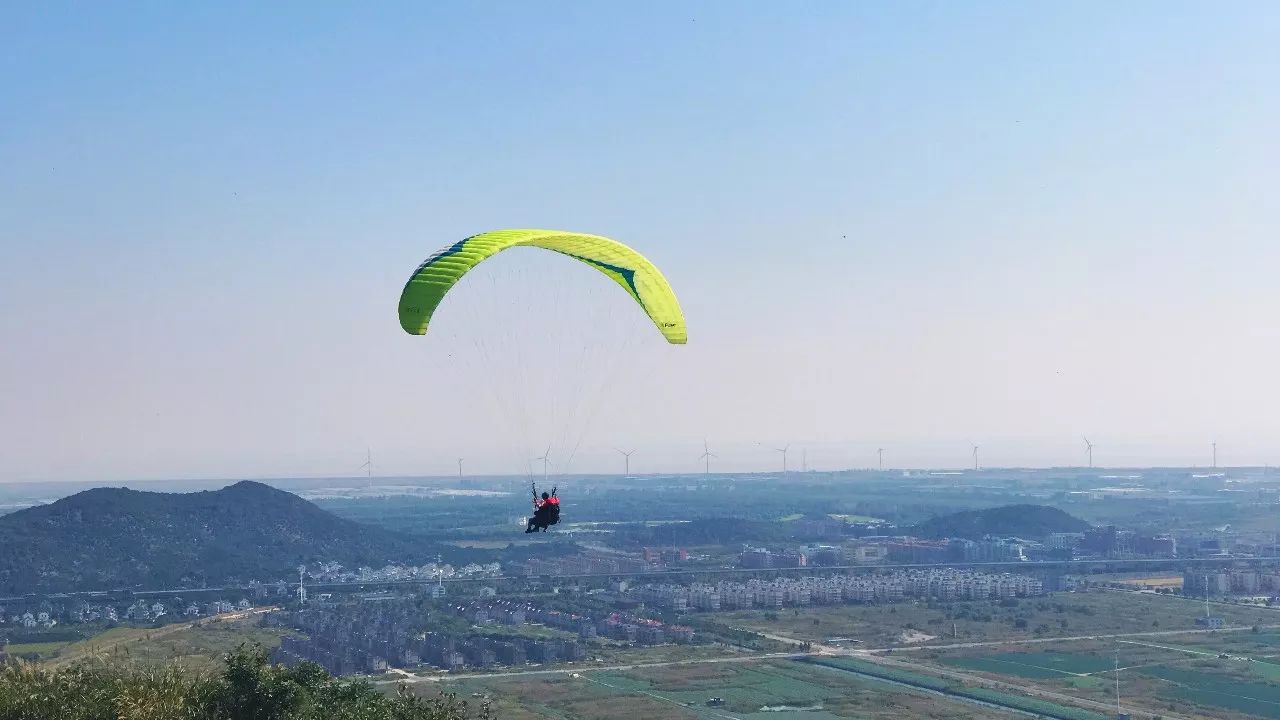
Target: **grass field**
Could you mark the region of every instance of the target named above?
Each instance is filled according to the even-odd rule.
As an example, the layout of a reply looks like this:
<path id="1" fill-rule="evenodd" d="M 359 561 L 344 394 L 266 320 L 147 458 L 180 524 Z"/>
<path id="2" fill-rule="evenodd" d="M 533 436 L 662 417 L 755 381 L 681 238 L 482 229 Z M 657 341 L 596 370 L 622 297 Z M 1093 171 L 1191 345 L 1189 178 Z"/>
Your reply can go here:
<path id="1" fill-rule="evenodd" d="M 920 672 L 929 673 L 929 665 L 973 671 L 975 676 L 1017 682 L 1087 700 L 1107 703 L 1113 696 L 1117 650 L 1122 690 L 1127 703 L 1150 714 L 1166 713 L 1209 718 L 1280 718 L 1280 633 L 1272 631 L 1257 632 L 1240 631 L 1104 640 L 1064 641 L 1047 650 L 1043 644 L 998 649 L 966 648 L 929 651 L 913 657 Z"/>
<path id="2" fill-rule="evenodd" d="M 65 645 L 47 657 L 50 664 L 62 666 L 85 661 L 125 662 L 149 665 L 175 663 L 194 670 L 205 670 L 218 666 L 222 655 L 242 644 L 257 644 L 271 650 L 279 645 L 283 630 L 259 627 L 255 617 L 234 620 L 209 620 L 193 626 L 188 622 L 153 628 L 116 627 L 82 641 Z"/>
<path id="3" fill-rule="evenodd" d="M 509 678 L 458 683 L 459 694 L 470 700 L 473 693 L 491 696 L 501 717 L 522 720 L 537 718 L 592 718 L 613 719 L 658 718 L 772 720 L 889 720 L 907 717 L 925 720 L 1007 720 L 1017 716 L 987 707 L 981 707 L 824 668 L 787 660 L 746 665 L 722 664 L 687 665 L 604 672 L 583 672 L 577 679 L 567 675 L 550 679 Z M 723 698 L 724 705 L 712 707 L 706 703 L 713 697 Z"/>
<path id="4" fill-rule="evenodd" d="M 1055 652 L 1021 652 L 992 655 L 946 658 L 941 661 L 946 664 L 981 671 L 1033 679 L 1065 679 L 1104 671 L 1112 667 L 1112 663 L 1100 656 Z"/>
<path id="5" fill-rule="evenodd" d="M 888 647 L 901 645 L 904 631 L 915 629 L 938 637 L 929 644 L 1062 637 L 1098 634 L 1113 634 L 1194 628 L 1196 619 L 1204 614 L 1203 606 L 1177 597 L 1145 593 L 1108 592 L 1058 593 L 1047 597 L 1023 599 L 1007 606 L 991 601 L 965 601 L 932 607 L 922 603 L 910 603 L 790 608 L 774 611 L 753 610 L 718 613 L 710 617 L 727 626 L 819 644 L 828 637 L 846 637 L 860 641 L 857 647 Z M 1260 607 L 1216 605 L 1213 612 L 1230 625 L 1259 625 L 1280 624 L 1280 612 Z"/>
<path id="6" fill-rule="evenodd" d="M 34 655 L 41 659 L 53 656 L 61 649 L 71 644 L 71 641 L 55 641 L 53 642 L 17 643 L 9 644 L 4 647 L 5 652 L 14 657 L 27 657 Z"/>

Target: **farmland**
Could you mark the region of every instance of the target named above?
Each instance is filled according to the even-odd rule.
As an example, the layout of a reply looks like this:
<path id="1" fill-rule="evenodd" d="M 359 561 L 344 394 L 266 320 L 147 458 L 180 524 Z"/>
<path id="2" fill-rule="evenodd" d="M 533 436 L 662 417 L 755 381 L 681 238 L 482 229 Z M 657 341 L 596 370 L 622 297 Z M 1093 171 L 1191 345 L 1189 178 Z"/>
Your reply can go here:
<path id="1" fill-rule="evenodd" d="M 1126 706 L 1154 714 L 1230 717 L 1280 718 L 1280 633 L 1244 631 L 1063 642 L 1047 650 L 1040 646 L 1013 646 L 992 651 L 970 648 L 931 651 L 915 656 L 917 671 L 928 673 L 930 667 L 972 671 L 973 677 L 1010 681 L 1088 701 L 1109 702 L 1113 699 L 1116 664 Z"/>
<path id="2" fill-rule="evenodd" d="M 1018 716 L 991 707 L 971 704 L 834 670 L 792 661 L 778 661 L 748 665 L 710 664 L 580 673 L 579 678 L 566 675 L 534 680 L 508 678 L 465 681 L 452 688 L 468 699 L 474 693 L 490 696 L 502 717 L 529 720 L 536 718 L 741 718 L 753 720 L 883 720 L 902 717 L 967 720 L 1007 720 Z M 723 704 L 707 705 L 712 698 L 720 698 Z"/>
<path id="3" fill-rule="evenodd" d="M 902 645 L 905 632 L 918 631 L 938 637 L 932 644 L 964 642 L 1009 641 L 1126 633 L 1195 628 L 1195 620 L 1204 614 L 1203 606 L 1180 598 L 1151 593 L 1103 592 L 1059 593 L 1047 597 L 998 601 L 963 601 L 945 604 L 915 603 L 813 607 L 771 611 L 755 610 L 718 613 L 715 620 L 728 626 L 777 637 L 820 643 L 831 637 L 851 638 L 859 649 Z M 1212 611 L 1229 625 L 1246 626 L 1280 624 L 1280 612 L 1260 607 L 1219 605 Z"/>

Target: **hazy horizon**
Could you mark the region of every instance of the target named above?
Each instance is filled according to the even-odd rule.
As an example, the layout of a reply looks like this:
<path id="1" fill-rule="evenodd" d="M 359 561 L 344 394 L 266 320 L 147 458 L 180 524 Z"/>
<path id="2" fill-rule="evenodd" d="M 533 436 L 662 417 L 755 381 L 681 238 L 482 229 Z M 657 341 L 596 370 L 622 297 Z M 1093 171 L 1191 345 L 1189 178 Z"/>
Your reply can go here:
<path id="1" fill-rule="evenodd" d="M 722 471 L 775 470 L 778 447 L 791 443 L 789 466 L 828 469 L 874 466 L 881 446 L 887 467 L 965 468 L 977 443 L 982 466 L 1083 466 L 1088 435 L 1099 466 L 1208 466 L 1217 441 L 1219 466 L 1280 465 L 1280 422 L 1266 385 L 1280 359 L 1274 280 L 1280 261 L 1280 84 L 1280 7 L 1273 4 L 878 5 L 661 2 L 637 8 L 566 3 L 357 7 L 8 7 L 0 12 L 6 109 L 0 163 L 0 482 L 354 475 L 371 447 L 377 474 L 451 476 L 461 455 L 470 474 L 520 474 L 535 454 L 476 397 L 487 376 L 441 351 L 448 335 L 409 337 L 396 324 L 395 301 L 411 270 L 437 248 L 496 227 L 551 227 L 610 235 L 643 251 L 673 283 L 689 320 L 689 345 L 672 349 L 641 333 L 615 368 L 620 382 L 582 440 L 571 472 L 620 472 L 616 447 L 638 447 L 633 472 L 697 472 L 705 437 Z M 646 332 L 626 297 L 611 298 L 626 322 Z"/>

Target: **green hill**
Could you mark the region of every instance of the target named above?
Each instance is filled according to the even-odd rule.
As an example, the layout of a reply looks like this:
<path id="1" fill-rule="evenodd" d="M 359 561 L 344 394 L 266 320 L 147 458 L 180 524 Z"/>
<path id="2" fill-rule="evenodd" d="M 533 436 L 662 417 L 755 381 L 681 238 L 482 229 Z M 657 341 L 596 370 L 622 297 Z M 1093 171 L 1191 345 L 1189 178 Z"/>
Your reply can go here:
<path id="1" fill-rule="evenodd" d="M 937 539 L 948 538 L 980 539 L 985 536 L 1013 536 L 1031 539 L 1040 538 L 1056 532 L 1082 532 L 1090 527 L 1088 523 L 1061 510 L 1046 506 L 1025 504 L 1004 506 L 986 509 L 959 512 L 932 518 L 909 529 L 912 534 L 920 537 Z"/>
<path id="2" fill-rule="evenodd" d="M 322 560 L 353 566 L 389 562 L 423 562 L 434 556 L 434 548 L 401 534 L 339 518 L 294 495 L 260 483 L 243 481 L 216 491 L 170 494 L 110 488 L 89 489 L 47 505 L 24 509 L 0 518 L 0 594 L 137 587 L 199 587 L 255 579 L 266 580 L 290 575 L 300 563 Z"/>

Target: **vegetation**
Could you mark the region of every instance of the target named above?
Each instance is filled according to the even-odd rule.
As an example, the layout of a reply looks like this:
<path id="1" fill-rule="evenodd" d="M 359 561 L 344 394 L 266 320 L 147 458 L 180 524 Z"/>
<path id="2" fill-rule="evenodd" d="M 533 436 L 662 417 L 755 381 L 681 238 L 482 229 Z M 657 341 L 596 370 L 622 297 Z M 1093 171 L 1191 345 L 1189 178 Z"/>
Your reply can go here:
<path id="1" fill-rule="evenodd" d="M 747 664 L 709 663 L 636 668 L 624 671 L 584 672 L 579 676 L 524 678 L 500 677 L 470 678 L 459 683 L 460 694 L 476 693 L 491 698 L 504 719 L 597 718 L 612 720 L 631 720 L 635 718 L 704 719 L 730 717 L 785 720 L 902 720 L 1014 720 L 1025 716 L 887 684 L 853 674 L 787 660 Z M 713 697 L 719 699 L 719 704 L 709 704 Z"/>
<path id="2" fill-rule="evenodd" d="M 145 586 L 192 587 L 285 576 L 301 563 L 322 559 L 352 566 L 399 561 L 424 561 L 435 556 L 435 548 L 401 534 L 339 518 L 290 493 L 245 480 L 217 491 L 180 494 L 142 492 L 119 488 L 101 488 L 81 492 L 48 505 L 29 508 L 0 517 L 0 593 L 12 594 Z"/>
<path id="3" fill-rule="evenodd" d="M 773 612 L 759 609 L 730 611 L 697 617 L 751 632 L 785 636 L 801 641 L 823 642 L 829 637 L 849 637 L 863 642 L 862 647 L 887 647 L 902 644 L 901 635 L 913 629 L 938 638 L 935 642 L 1013 640 L 1199 629 L 1195 620 L 1203 615 L 1203 605 L 1172 596 L 1125 592 L 1091 592 L 1087 593 L 1064 593 L 1037 598 L 870 605 L 813 606 Z M 1243 606 L 1218 606 L 1214 611 L 1228 626 L 1268 628 L 1280 622 L 1280 614 L 1266 608 Z"/>
<path id="4" fill-rule="evenodd" d="M 262 651 L 242 647 L 226 657 L 221 673 L 209 674 L 186 673 L 173 666 L 160 669 L 121 668 L 109 665 L 82 665 L 60 670 L 28 664 L 12 664 L 0 669 L 0 718 L 15 720 L 327 720 L 338 717 L 365 720 L 461 720 L 493 717 L 486 705 L 474 709 L 450 694 L 421 698 L 404 689 L 389 697 L 367 683 L 335 680 L 316 665 L 306 663 L 294 668 L 270 664 Z"/>
<path id="5" fill-rule="evenodd" d="M 1090 527 L 1088 523 L 1059 509 L 1040 505 L 1009 505 L 987 509 L 963 511 L 932 518 L 910 529 L 911 534 L 928 538 L 955 538 L 980 539 L 986 536 L 1012 536 L 1026 538 L 1042 538 L 1054 532 L 1082 532 Z"/>
<path id="6" fill-rule="evenodd" d="M 864 660 L 849 658 L 809 658 L 801 661 L 843 670 L 954 696 L 975 700 L 1059 720 L 1106 720 L 1106 716 L 1077 708 L 1064 706 L 1034 698 L 1003 693 L 983 688 L 968 687 L 956 682 L 886 666 Z"/>
<path id="7" fill-rule="evenodd" d="M 133 665 L 149 665 L 155 667 L 175 665 L 187 670 L 211 671 L 219 667 L 223 658 L 240 646 L 255 646 L 269 652 L 278 647 L 286 630 L 259 626 L 255 619 L 176 624 L 159 628 L 138 628 L 118 627 L 86 640 L 67 646 L 59 647 L 41 657 L 48 663 L 58 666 L 79 664 L 94 658 L 117 663 L 126 662 Z"/>

